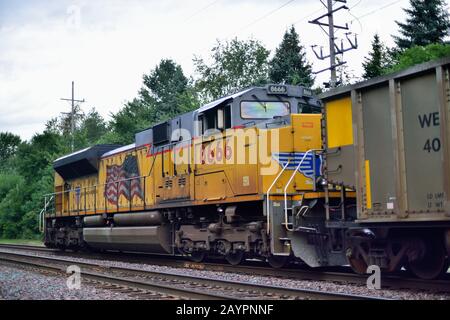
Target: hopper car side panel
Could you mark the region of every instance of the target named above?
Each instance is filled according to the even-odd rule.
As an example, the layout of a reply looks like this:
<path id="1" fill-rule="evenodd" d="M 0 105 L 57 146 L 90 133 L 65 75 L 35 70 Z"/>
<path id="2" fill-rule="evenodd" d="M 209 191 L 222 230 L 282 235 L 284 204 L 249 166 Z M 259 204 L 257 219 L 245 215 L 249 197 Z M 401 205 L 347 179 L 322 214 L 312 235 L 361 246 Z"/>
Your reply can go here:
<path id="1" fill-rule="evenodd" d="M 450 164 L 449 149 L 450 75 L 450 59 L 446 58 L 414 67 L 404 71 L 326 93 L 321 96 L 325 106 L 326 126 L 323 131 L 327 133 L 324 139 L 327 151 L 325 155 L 325 177 L 329 183 L 328 192 L 341 188 L 354 191 L 357 195 L 356 202 L 347 199 L 343 208 L 356 210 L 354 225 L 346 227 L 344 221 L 335 219 L 327 213 L 328 226 L 347 228 L 345 243 L 348 261 L 357 273 L 365 273 L 367 266 L 377 265 L 386 271 L 395 271 L 405 267 L 419 277 L 427 279 L 436 278 L 447 270 L 450 251 Z M 339 118 L 339 110 L 352 122 L 342 133 L 337 130 L 335 121 Z M 344 137 L 350 130 L 354 141 Z"/>

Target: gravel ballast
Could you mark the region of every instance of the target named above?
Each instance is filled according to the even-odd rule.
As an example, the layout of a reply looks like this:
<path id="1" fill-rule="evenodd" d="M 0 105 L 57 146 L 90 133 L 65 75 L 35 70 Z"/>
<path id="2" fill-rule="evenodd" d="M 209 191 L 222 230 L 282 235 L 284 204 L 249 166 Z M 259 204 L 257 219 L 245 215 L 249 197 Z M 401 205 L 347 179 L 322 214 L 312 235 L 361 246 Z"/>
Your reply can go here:
<path id="1" fill-rule="evenodd" d="M 38 272 L 31 271 L 9 266 L 0 265 L 0 299 L 7 300 L 131 300 L 136 299 L 124 293 L 101 289 L 91 285 L 82 283 L 80 289 L 69 290 L 66 284 L 67 278 L 61 275 L 45 275 Z"/>
<path id="2" fill-rule="evenodd" d="M 164 272 L 192 276 L 205 277 L 214 279 L 229 280 L 256 284 L 271 285 L 286 288 L 293 288 L 317 290 L 323 291 L 385 298 L 405 300 L 450 300 L 450 294 L 446 293 L 435 293 L 426 291 L 414 290 L 394 290 L 388 289 L 376 290 L 372 290 L 362 285 L 334 283 L 325 281 L 303 280 L 299 280 L 256 275 L 236 274 L 225 272 L 202 270 L 198 270 L 186 268 L 178 268 L 148 264 L 120 262 L 116 261 L 82 258 L 70 256 L 65 257 L 62 253 L 57 253 L 58 258 L 66 258 L 78 262 L 95 263 L 99 265 L 105 266 L 127 268 L 133 268 L 145 271 Z M 52 253 L 27 251 L 23 250 L 5 249 L 1 248 L 0 252 L 21 252 L 36 256 L 56 256 Z M 2 297 L 3 283 L 5 276 L 0 268 L 0 297 Z M 30 291 L 27 295 L 33 299 L 33 289 L 35 282 L 29 281 Z M 11 286 L 13 287 L 22 282 L 17 276 L 15 281 L 10 282 Z M 80 299 L 91 299 L 89 295 L 85 296 L 80 292 Z M 114 299 L 123 298 L 119 293 L 119 296 L 110 296 L 106 299 Z M 96 299 L 104 299 L 101 292 Z M 65 279 L 62 283 L 63 288 L 65 288 Z M 39 300 L 39 291 L 36 297 Z M 93 293 L 88 290 L 86 294 Z M 282 274 L 282 269 L 279 273 Z M 38 278 L 43 276 L 36 276 Z M 15 288 L 11 288 L 10 291 Z"/>

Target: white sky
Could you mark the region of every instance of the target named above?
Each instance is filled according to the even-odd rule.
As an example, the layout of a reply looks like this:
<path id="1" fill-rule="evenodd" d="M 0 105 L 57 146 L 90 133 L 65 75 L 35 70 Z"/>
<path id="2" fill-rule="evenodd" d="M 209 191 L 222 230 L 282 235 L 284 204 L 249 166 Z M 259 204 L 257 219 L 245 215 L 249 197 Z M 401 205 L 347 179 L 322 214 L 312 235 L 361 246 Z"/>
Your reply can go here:
<path id="1" fill-rule="evenodd" d="M 9 131 L 28 139 L 36 132 L 42 131 L 47 120 L 69 110 L 69 104 L 58 99 L 71 97 L 71 80 L 76 81 L 76 97 L 88 100 L 82 107 L 85 112 L 94 107 L 108 119 L 111 112 L 117 112 L 125 102 L 134 98 L 142 84 L 142 75 L 149 72 L 163 58 L 171 58 L 181 65 L 188 76 L 193 74 L 192 58 L 195 54 L 206 58 L 217 39 L 224 40 L 233 38 L 246 39 L 252 37 L 261 41 L 273 53 L 287 28 L 294 23 L 315 70 L 323 69 L 327 63 L 318 62 L 310 48 L 314 44 L 327 46 L 327 38 L 318 26 L 307 24 L 309 20 L 325 11 L 319 0 L 295 0 L 272 14 L 267 14 L 285 4 L 287 0 L 117 0 L 0 0 L 0 131 Z M 351 31 L 358 33 L 360 48 L 345 55 L 351 69 L 360 76 L 362 59 L 368 52 L 373 35 L 377 32 L 388 45 L 392 45 L 391 35 L 398 31 L 394 19 L 403 21 L 406 17 L 401 9 L 408 6 L 409 0 L 348 0 L 352 15 L 363 18 L 350 24 Z M 353 16 L 343 10 L 339 15 L 337 23 L 354 20 Z M 328 73 L 317 78 L 317 84 L 327 80 Z"/>

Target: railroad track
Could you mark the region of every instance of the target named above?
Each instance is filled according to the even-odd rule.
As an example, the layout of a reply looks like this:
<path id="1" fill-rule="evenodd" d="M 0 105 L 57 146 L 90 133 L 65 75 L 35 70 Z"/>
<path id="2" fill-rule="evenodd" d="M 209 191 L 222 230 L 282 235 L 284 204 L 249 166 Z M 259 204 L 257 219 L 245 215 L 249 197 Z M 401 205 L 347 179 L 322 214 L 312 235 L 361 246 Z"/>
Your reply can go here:
<path id="1" fill-rule="evenodd" d="M 37 251 L 48 252 L 57 252 L 58 250 L 45 247 L 46 246 L 30 245 L 25 245 L 7 244 L 0 244 L 0 248 L 14 249 L 25 250 Z"/>
<path id="2" fill-rule="evenodd" d="M 317 300 L 321 299 L 332 300 L 380 300 L 380 298 L 305 289 L 288 288 L 227 280 L 196 276 L 185 275 L 180 273 L 153 271 L 144 271 L 140 269 L 106 266 L 98 263 L 84 262 L 66 258 L 37 256 L 24 253 L 0 251 L 0 262 L 5 262 L 10 264 L 23 265 L 34 268 L 59 272 L 64 272 L 69 265 L 75 265 L 80 266 L 82 279 L 109 284 L 125 288 L 145 290 L 147 292 L 159 293 L 171 297 L 185 299 L 217 300 L 238 299 L 256 299 Z"/>
<path id="3" fill-rule="evenodd" d="M 62 252 L 42 247 L 14 245 L 12 246 L 5 246 L 0 244 L 0 248 L 5 248 L 29 250 L 35 251 L 34 248 L 38 251 L 42 249 L 48 249 L 43 251 L 52 251 L 60 255 L 102 260 L 107 259 L 121 262 L 142 263 L 179 268 L 184 268 L 200 270 L 234 273 L 282 278 L 287 278 L 297 280 L 323 281 L 346 284 L 365 285 L 367 280 L 367 276 L 354 274 L 350 268 L 343 267 L 335 268 L 326 268 L 319 270 L 312 270 L 304 267 L 296 266 L 293 268 L 285 268 L 281 270 L 268 267 L 264 267 L 262 263 L 247 261 L 245 265 L 233 266 L 228 264 L 207 262 L 201 263 L 196 263 L 173 257 L 162 257 L 145 254 L 131 253 L 118 253 L 110 252 L 101 254 Z M 450 293 L 450 273 L 444 279 L 429 281 L 407 277 L 406 272 L 395 275 L 382 276 L 381 283 L 383 289 L 388 289 L 401 290 L 405 289 L 412 290 L 424 290 L 436 293 L 437 292 Z"/>
<path id="4" fill-rule="evenodd" d="M 340 267 L 330 271 L 330 267 L 323 270 L 312 270 L 304 267 L 292 268 L 287 268 L 280 270 L 266 267 L 251 265 L 245 265 L 233 266 L 224 264 L 202 263 L 180 262 L 179 264 L 186 268 L 215 271 L 239 273 L 251 275 L 269 276 L 273 277 L 288 278 L 298 280 L 322 281 L 346 284 L 362 285 L 366 285 L 368 276 L 355 274 L 350 268 Z M 400 274 L 394 275 L 382 275 L 381 282 L 382 289 L 387 289 L 400 290 L 404 289 L 413 290 L 424 290 L 434 292 L 450 293 L 450 277 L 446 275 L 445 279 L 432 281 L 413 278 L 409 278 L 404 271 L 405 275 Z"/>

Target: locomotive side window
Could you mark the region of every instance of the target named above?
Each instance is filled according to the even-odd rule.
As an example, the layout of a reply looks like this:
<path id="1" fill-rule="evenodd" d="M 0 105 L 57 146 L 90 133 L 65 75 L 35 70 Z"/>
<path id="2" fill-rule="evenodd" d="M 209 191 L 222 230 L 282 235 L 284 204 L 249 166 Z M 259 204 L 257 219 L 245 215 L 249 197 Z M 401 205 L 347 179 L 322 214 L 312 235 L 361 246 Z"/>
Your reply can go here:
<path id="1" fill-rule="evenodd" d="M 225 129 L 230 129 L 232 127 L 231 114 L 231 107 L 232 106 L 228 105 L 224 107 L 225 119 Z"/>
<path id="2" fill-rule="evenodd" d="M 241 117 L 244 119 L 255 119 L 257 120 L 272 119 L 275 117 L 279 117 L 286 116 L 290 114 L 290 104 L 287 102 L 273 102 L 253 101 L 241 102 Z"/>
<path id="3" fill-rule="evenodd" d="M 298 105 L 299 113 L 304 114 L 319 114 L 322 112 L 321 108 L 313 105 L 303 103 L 299 103 Z"/>
<path id="4" fill-rule="evenodd" d="M 209 110 L 202 114 L 198 116 L 199 128 L 199 133 L 203 135 L 207 135 L 216 131 L 217 130 L 223 130 L 231 128 L 232 124 L 231 123 L 231 108 L 229 104 L 227 106 L 216 108 Z"/>

